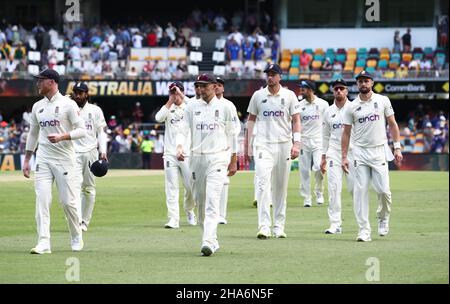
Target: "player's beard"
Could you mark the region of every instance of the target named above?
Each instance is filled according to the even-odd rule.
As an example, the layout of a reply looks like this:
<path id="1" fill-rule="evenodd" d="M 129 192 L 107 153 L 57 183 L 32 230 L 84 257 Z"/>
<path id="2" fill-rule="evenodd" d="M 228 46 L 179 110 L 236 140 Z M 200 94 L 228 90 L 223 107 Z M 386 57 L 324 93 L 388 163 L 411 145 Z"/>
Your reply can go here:
<path id="1" fill-rule="evenodd" d="M 361 87 L 360 89 L 359 87 L 359 92 L 363 94 L 366 94 L 370 92 L 370 88 L 366 87 Z"/>
<path id="2" fill-rule="evenodd" d="M 75 99 L 75 101 L 80 108 L 83 108 L 87 102 L 88 100 L 87 98 L 83 100 L 77 99 Z"/>

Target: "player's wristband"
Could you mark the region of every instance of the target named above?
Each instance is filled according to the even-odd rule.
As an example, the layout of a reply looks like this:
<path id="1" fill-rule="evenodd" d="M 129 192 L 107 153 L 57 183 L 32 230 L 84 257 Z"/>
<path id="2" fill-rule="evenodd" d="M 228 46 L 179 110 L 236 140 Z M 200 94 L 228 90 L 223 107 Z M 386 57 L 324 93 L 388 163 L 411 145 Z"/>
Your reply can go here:
<path id="1" fill-rule="evenodd" d="M 293 134 L 293 138 L 294 142 L 301 142 L 301 134 L 300 132 L 296 132 L 294 133 Z"/>
<path id="2" fill-rule="evenodd" d="M 400 142 L 394 142 L 393 147 L 394 145 L 394 149 L 401 149 L 401 145 Z"/>

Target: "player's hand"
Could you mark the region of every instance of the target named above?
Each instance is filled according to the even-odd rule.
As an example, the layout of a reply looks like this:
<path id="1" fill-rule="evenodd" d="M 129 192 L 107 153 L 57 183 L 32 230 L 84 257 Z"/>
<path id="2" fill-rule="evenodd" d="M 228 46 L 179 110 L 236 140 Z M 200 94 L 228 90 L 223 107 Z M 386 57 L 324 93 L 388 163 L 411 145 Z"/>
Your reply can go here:
<path id="1" fill-rule="evenodd" d="M 244 155 L 245 159 L 249 164 L 252 160 L 253 154 L 253 148 L 247 143 L 249 142 L 245 142 L 244 145 Z"/>
<path id="2" fill-rule="evenodd" d="M 342 167 L 343 171 L 347 174 L 349 174 L 349 162 L 347 158 L 343 158 L 342 161 Z"/>
<path id="3" fill-rule="evenodd" d="M 107 161 L 108 161 L 107 156 L 107 154 L 105 153 L 101 153 L 99 158 L 102 160 Z"/>
<path id="4" fill-rule="evenodd" d="M 324 174 L 326 173 L 327 169 L 326 170 L 327 164 L 326 159 L 322 158 L 321 160 L 320 169 L 321 173 Z"/>
<path id="5" fill-rule="evenodd" d="M 29 178 L 30 176 L 30 168 L 31 170 L 29 162 L 30 161 L 24 160 L 23 167 L 22 169 L 24 177 Z"/>
<path id="6" fill-rule="evenodd" d="M 291 150 L 291 158 L 292 160 L 297 158 L 299 156 L 300 150 L 300 143 L 295 142 L 292 147 Z"/>
<path id="7" fill-rule="evenodd" d="M 50 134 L 46 137 L 48 138 L 50 142 L 55 143 L 57 143 L 62 140 L 62 135 L 57 133 L 54 133 Z"/>
<path id="8" fill-rule="evenodd" d="M 228 172 L 227 176 L 231 176 L 235 175 L 235 174 L 237 171 L 237 163 L 236 161 L 232 161 L 232 163 L 231 161 L 228 167 Z"/>
<path id="9" fill-rule="evenodd" d="M 184 161 L 185 157 L 183 150 L 181 146 L 178 146 L 177 149 L 177 160 L 182 161 Z"/>
<path id="10" fill-rule="evenodd" d="M 394 162 L 397 167 L 400 167 L 402 163 L 403 157 L 400 149 L 395 149 L 394 154 Z"/>

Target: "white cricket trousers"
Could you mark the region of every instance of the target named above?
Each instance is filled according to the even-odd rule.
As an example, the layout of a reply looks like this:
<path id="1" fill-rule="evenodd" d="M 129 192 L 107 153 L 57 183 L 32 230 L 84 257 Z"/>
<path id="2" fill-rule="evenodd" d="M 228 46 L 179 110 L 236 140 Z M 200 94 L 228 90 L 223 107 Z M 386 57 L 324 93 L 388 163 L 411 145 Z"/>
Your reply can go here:
<path id="1" fill-rule="evenodd" d="M 94 176 L 90 170 L 91 164 L 98 160 L 98 152 L 96 148 L 92 150 L 87 152 L 81 153 L 77 153 L 77 159 L 75 168 L 76 172 L 77 179 L 76 188 L 78 200 L 77 201 L 77 205 L 78 215 L 80 219 L 80 224 L 82 220 L 87 225 L 89 225 L 92 215 L 94 207 L 96 194 L 95 181 Z"/>
<path id="2" fill-rule="evenodd" d="M 342 161 L 341 151 L 329 148 L 326 155 L 327 164 L 328 186 L 329 203 L 327 211 L 331 227 L 339 227 L 342 225 L 341 210 L 341 197 L 343 178 L 345 175 L 347 182 L 347 188 L 350 194 L 353 196 L 353 178 L 354 174 L 353 157 L 351 152 L 348 153 L 348 158 L 350 163 L 348 175 L 344 172 L 341 165 Z"/>
<path id="3" fill-rule="evenodd" d="M 383 220 L 389 220 L 392 199 L 389 184 L 389 176 L 388 163 L 386 158 L 384 145 L 369 148 L 354 146 L 353 151 L 354 162 L 353 164 L 355 172 L 354 179 L 354 211 L 360 232 L 366 232 L 370 234 L 371 230 L 369 219 L 369 187 L 371 183 L 377 193 L 378 201 L 377 217 Z"/>
<path id="4" fill-rule="evenodd" d="M 228 177 L 226 177 L 221 193 L 220 202 L 220 216 L 226 219 L 227 212 L 228 194 L 229 186 L 230 182 L 230 178 Z"/>
<path id="5" fill-rule="evenodd" d="M 180 219 L 179 208 L 179 175 L 181 175 L 182 181 L 184 188 L 184 195 L 183 208 L 186 213 L 193 210 L 195 208 L 195 204 L 192 192 L 192 187 L 191 172 L 189 166 L 189 158 L 187 158 L 183 161 L 178 161 L 175 155 L 164 155 L 165 184 L 166 204 L 168 212 L 167 214 L 169 221 L 172 220 L 178 223 Z"/>
<path id="6" fill-rule="evenodd" d="M 52 187 L 53 181 L 55 181 L 59 195 L 60 202 L 62 206 L 68 222 L 68 226 L 70 233 L 72 239 L 82 237 L 82 232 L 79 225 L 79 220 L 77 210 L 77 198 L 75 172 L 75 164 L 68 162 L 44 162 L 37 159 L 35 177 L 36 209 L 35 215 L 37 227 L 38 239 L 38 243 L 45 243 L 50 244 L 50 209 L 52 201 Z"/>
<path id="7" fill-rule="evenodd" d="M 197 203 L 198 213 L 198 222 L 202 230 L 202 246 L 207 246 L 211 248 L 218 248 L 217 229 L 220 211 L 220 199 L 222 188 L 227 176 L 227 171 L 230 160 L 229 153 L 225 152 L 215 153 L 217 154 L 192 155 L 190 165 L 192 174 L 194 199 Z"/>
<path id="8" fill-rule="evenodd" d="M 314 189 L 316 197 L 319 196 L 323 196 L 323 176 L 320 170 L 320 166 L 322 154 L 322 144 L 320 140 L 316 140 L 307 138 L 302 138 L 300 155 L 299 156 L 300 187 L 300 194 L 306 201 L 311 201 L 310 171 L 312 170 L 314 172 L 315 180 L 315 184 Z"/>
<path id="9" fill-rule="evenodd" d="M 270 212 L 270 202 L 273 206 L 273 213 L 274 219 L 273 228 L 277 228 L 284 230 L 286 218 L 286 205 L 287 189 L 291 165 L 291 155 L 292 142 L 285 142 L 283 143 L 268 143 L 256 145 L 256 150 L 254 155 L 255 165 L 255 175 L 256 173 L 255 183 L 257 200 L 258 220 L 258 229 L 265 227 L 271 228 L 272 224 Z"/>

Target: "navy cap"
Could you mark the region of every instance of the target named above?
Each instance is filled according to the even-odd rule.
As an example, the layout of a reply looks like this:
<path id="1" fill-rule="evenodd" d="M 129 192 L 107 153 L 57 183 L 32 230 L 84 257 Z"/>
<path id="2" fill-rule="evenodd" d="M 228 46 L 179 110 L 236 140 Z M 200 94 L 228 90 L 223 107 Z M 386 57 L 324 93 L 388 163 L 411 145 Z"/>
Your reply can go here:
<path id="1" fill-rule="evenodd" d="M 278 64 L 270 63 L 272 64 L 268 64 L 264 70 L 264 73 L 266 73 L 270 71 L 272 71 L 278 74 L 282 74 L 282 70 L 280 66 Z"/>
<path id="2" fill-rule="evenodd" d="M 215 77 L 213 75 L 209 74 L 202 74 L 198 76 L 196 82 L 195 80 L 195 84 L 206 84 L 215 83 L 217 82 Z"/>
<path id="3" fill-rule="evenodd" d="M 333 87 L 335 87 L 339 85 L 347 87 L 348 86 L 346 81 L 344 79 L 340 78 L 339 78 L 335 80 L 331 83 L 332 88 Z"/>
<path id="4" fill-rule="evenodd" d="M 360 72 L 355 78 L 356 80 L 362 77 L 368 78 L 373 80 L 374 79 L 373 75 L 368 72 L 364 70 Z"/>
<path id="5" fill-rule="evenodd" d="M 301 80 L 299 86 L 302 88 L 308 88 L 314 91 L 315 91 L 315 86 L 314 82 L 313 82 L 309 80 Z"/>
<path id="6" fill-rule="evenodd" d="M 100 177 L 105 176 L 108 171 L 109 164 L 107 161 L 103 160 L 97 160 L 90 166 L 90 170 L 95 176 Z"/>
<path id="7" fill-rule="evenodd" d="M 179 81 L 174 81 L 176 82 L 172 82 L 169 86 L 169 90 L 171 90 L 175 87 L 177 87 L 181 90 L 180 91 L 184 92 L 184 88 L 183 84 Z"/>
<path id="8" fill-rule="evenodd" d="M 224 87 L 225 83 L 224 79 L 220 78 L 222 77 L 217 77 L 216 80 L 216 82 L 222 84 Z"/>
<path id="9" fill-rule="evenodd" d="M 44 79 L 52 79 L 57 83 L 59 83 L 59 79 L 60 77 L 58 72 L 54 70 L 50 69 L 48 69 L 41 71 L 39 74 L 34 76 L 35 78 Z"/>
<path id="10" fill-rule="evenodd" d="M 72 91 L 80 91 L 87 92 L 89 91 L 88 87 L 85 83 L 81 82 L 77 82 L 73 87 Z"/>

